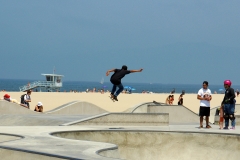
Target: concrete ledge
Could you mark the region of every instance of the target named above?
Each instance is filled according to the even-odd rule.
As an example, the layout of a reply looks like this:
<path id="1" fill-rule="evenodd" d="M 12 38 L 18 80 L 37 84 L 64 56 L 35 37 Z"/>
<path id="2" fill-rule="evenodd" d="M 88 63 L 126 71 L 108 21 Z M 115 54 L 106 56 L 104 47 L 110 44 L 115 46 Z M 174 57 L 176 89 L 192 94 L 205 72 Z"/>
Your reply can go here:
<path id="1" fill-rule="evenodd" d="M 106 113 L 104 114 L 88 118 L 82 120 L 69 123 L 63 124 L 64 126 L 69 125 L 96 125 L 115 126 L 161 126 L 165 126 L 169 124 L 169 114 L 167 113 Z"/>
<path id="2" fill-rule="evenodd" d="M 148 113 L 168 113 L 169 115 L 169 123 L 171 124 L 175 124 L 192 123 L 199 123 L 199 116 L 197 114 L 185 107 L 180 105 L 148 105 L 147 112 Z"/>

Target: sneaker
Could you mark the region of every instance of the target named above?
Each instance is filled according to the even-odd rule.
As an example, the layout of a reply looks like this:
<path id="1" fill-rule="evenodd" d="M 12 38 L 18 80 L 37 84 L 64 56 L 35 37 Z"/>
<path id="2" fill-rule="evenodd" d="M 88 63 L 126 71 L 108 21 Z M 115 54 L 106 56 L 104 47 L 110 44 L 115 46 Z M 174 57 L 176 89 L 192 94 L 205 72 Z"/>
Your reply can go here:
<path id="1" fill-rule="evenodd" d="M 208 129 L 213 128 L 209 125 L 207 125 L 206 128 Z"/>
<path id="2" fill-rule="evenodd" d="M 235 130 L 235 127 L 231 127 L 230 130 Z"/>
<path id="3" fill-rule="evenodd" d="M 114 100 L 118 101 L 117 96 L 114 96 Z"/>
<path id="4" fill-rule="evenodd" d="M 228 130 L 228 127 L 225 126 L 223 129 Z"/>
<path id="5" fill-rule="evenodd" d="M 113 93 L 112 95 L 111 93 L 110 96 L 113 100 L 114 96 Z"/>

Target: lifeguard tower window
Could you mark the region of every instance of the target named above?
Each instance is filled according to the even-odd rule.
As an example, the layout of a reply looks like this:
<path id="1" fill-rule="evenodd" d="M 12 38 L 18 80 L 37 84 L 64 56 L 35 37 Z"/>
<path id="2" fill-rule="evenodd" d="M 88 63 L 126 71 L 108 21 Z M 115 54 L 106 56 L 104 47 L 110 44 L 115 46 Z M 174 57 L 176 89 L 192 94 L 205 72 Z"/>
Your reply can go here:
<path id="1" fill-rule="evenodd" d="M 46 76 L 46 81 L 53 81 L 53 77 L 51 76 Z"/>
<path id="2" fill-rule="evenodd" d="M 59 77 L 57 77 L 56 80 L 57 83 L 61 83 L 61 78 Z"/>

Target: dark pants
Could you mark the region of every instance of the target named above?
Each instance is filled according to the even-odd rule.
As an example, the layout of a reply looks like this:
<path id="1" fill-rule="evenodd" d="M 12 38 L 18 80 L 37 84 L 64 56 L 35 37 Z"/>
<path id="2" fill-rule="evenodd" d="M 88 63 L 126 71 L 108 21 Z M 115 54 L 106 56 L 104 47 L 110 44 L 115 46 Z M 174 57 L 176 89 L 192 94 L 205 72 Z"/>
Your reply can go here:
<path id="1" fill-rule="evenodd" d="M 123 91 L 124 88 L 123 88 L 123 85 L 122 84 L 116 85 L 114 83 L 112 88 L 112 91 L 111 92 L 112 95 L 117 96 Z M 116 92 L 117 86 L 119 89 L 117 90 L 117 92 Z M 116 93 L 115 92 L 116 92 Z"/>
<path id="2" fill-rule="evenodd" d="M 224 104 L 224 114 L 229 115 L 227 116 L 231 115 L 234 115 L 235 109 L 235 104 Z M 228 127 L 229 125 L 229 118 L 226 118 L 225 121 L 225 126 Z M 233 119 L 231 123 L 232 127 L 235 127 L 235 119 Z"/>

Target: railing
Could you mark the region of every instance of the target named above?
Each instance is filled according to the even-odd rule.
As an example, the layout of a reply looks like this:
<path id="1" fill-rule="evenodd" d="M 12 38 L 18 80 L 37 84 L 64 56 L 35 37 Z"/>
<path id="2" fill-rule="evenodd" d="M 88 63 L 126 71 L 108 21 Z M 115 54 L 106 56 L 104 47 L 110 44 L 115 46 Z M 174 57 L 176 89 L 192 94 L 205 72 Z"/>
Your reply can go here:
<path id="1" fill-rule="evenodd" d="M 58 88 L 62 86 L 56 86 L 54 82 L 42 81 L 36 81 L 34 82 L 33 82 L 29 84 L 19 87 L 20 91 L 26 91 L 34 88 L 41 87 L 46 87 L 53 88 L 55 87 Z"/>

